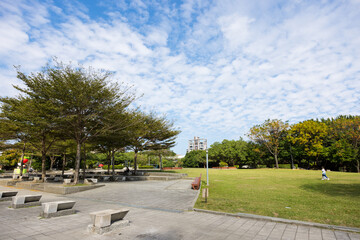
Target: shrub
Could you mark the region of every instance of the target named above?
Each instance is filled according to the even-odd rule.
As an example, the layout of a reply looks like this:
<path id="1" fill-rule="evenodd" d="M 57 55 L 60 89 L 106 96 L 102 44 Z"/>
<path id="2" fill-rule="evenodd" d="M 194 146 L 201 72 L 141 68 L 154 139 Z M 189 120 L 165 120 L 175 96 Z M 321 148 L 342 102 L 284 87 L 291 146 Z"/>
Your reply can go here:
<path id="1" fill-rule="evenodd" d="M 279 166 L 279 168 L 284 169 L 291 169 L 291 164 L 278 164 Z M 294 164 L 294 167 L 297 168 L 298 168 L 298 164 Z M 275 165 L 272 165 L 273 168 L 275 168 Z"/>
<path id="2" fill-rule="evenodd" d="M 234 168 L 235 166 L 238 170 L 239 169 L 239 165 L 234 165 Z"/>
<path id="3" fill-rule="evenodd" d="M 228 167 L 228 164 L 225 162 L 221 161 L 219 164 L 219 167 Z"/>
<path id="4" fill-rule="evenodd" d="M 120 165 L 114 165 L 114 168 L 117 169 L 123 169 L 124 167 L 124 165 L 122 164 L 118 164 Z M 102 168 L 102 169 L 107 170 L 108 169 L 108 165 L 104 165 Z M 112 169 L 112 165 L 110 165 L 110 171 Z"/>
<path id="5" fill-rule="evenodd" d="M 267 165 L 257 165 L 257 168 L 267 168 Z"/>
<path id="6" fill-rule="evenodd" d="M 152 169 L 155 167 L 151 165 L 139 165 L 140 166 L 137 168 L 141 169 Z"/>
<path id="7" fill-rule="evenodd" d="M 173 161 L 165 160 L 163 162 L 163 167 L 175 167 L 175 163 Z"/>

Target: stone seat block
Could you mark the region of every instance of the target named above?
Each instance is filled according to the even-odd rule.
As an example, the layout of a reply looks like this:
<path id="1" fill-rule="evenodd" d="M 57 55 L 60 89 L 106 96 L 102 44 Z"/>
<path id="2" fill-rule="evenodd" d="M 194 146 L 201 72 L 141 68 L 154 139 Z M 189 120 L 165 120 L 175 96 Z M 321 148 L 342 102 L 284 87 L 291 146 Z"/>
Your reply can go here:
<path id="1" fill-rule="evenodd" d="M 3 191 L 1 192 L 0 193 L 0 201 L 11 201 L 12 199 L 12 197 L 16 196 L 18 192 L 16 191 Z"/>
<path id="2" fill-rule="evenodd" d="M 54 180 L 56 182 L 58 182 L 63 181 L 63 177 L 55 177 Z"/>
<path id="3" fill-rule="evenodd" d="M 84 182 L 87 183 L 94 183 L 94 184 L 98 182 L 99 181 L 95 178 L 88 178 L 87 180 L 86 178 Z"/>
<path id="4" fill-rule="evenodd" d="M 63 180 L 64 182 L 62 183 L 66 184 L 70 184 L 71 183 L 71 179 L 65 179 Z"/>
<path id="5" fill-rule="evenodd" d="M 105 227 L 109 226 L 113 223 L 115 222 L 123 219 L 129 211 L 129 209 L 123 209 L 109 209 L 101 211 L 90 213 L 91 221 L 92 221 L 92 225 L 96 227 Z"/>
<path id="6" fill-rule="evenodd" d="M 18 191 L 3 191 L 1 192 L 0 193 L 0 198 L 8 197 L 12 197 L 17 195 Z"/>
<path id="7" fill-rule="evenodd" d="M 61 216 L 72 214 L 76 213 L 74 212 L 76 211 L 72 209 L 76 202 L 74 201 L 68 200 L 70 201 L 60 201 L 52 202 L 42 203 L 42 212 L 40 216 L 47 218 Z"/>
<path id="8" fill-rule="evenodd" d="M 27 207 L 32 206 L 39 206 L 42 204 L 39 202 L 42 196 L 43 195 L 23 195 L 21 196 L 14 196 L 12 199 L 12 207 L 16 209 L 17 208 Z"/>

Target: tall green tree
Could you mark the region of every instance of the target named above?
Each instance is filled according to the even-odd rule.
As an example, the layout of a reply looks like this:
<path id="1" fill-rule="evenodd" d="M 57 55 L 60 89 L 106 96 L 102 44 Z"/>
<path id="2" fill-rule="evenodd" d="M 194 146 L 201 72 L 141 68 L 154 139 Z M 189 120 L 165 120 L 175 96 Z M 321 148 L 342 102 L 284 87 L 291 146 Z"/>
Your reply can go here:
<path id="1" fill-rule="evenodd" d="M 293 144 L 297 144 L 303 146 L 303 149 L 308 159 L 308 168 L 310 168 L 311 159 L 319 168 L 320 166 L 319 157 L 324 154 L 326 146 L 323 144 L 325 138 L 328 133 L 328 129 L 327 125 L 321 122 L 312 120 L 309 120 L 292 125 L 290 130 L 288 136 L 287 136 Z"/>
<path id="2" fill-rule="evenodd" d="M 331 128 L 333 137 L 336 142 L 337 152 L 335 156 L 339 158 L 342 163 L 347 161 L 354 162 L 354 164 L 358 173 L 360 172 L 359 146 L 360 144 L 360 116 L 340 116 L 332 121 Z"/>
<path id="3" fill-rule="evenodd" d="M 42 163 L 42 180 L 44 180 L 46 173 L 45 163 L 46 159 L 46 155 L 49 149 L 56 139 L 59 130 L 54 122 L 56 122 L 58 115 L 52 104 L 47 101 L 47 99 L 32 96 L 32 91 L 28 88 L 23 89 L 15 86 L 15 88 L 19 89 L 25 96 L 20 95 L 20 96 L 13 98 L 1 98 L 2 106 L 1 105 L 2 114 L 1 123 L 5 126 L 7 132 L 9 133 L 8 138 L 12 136 L 21 141 L 23 146 L 22 149 L 21 166 L 20 175 L 22 172 L 22 163 L 27 144 L 31 144 L 37 151 L 41 153 Z M 39 74 L 37 75 L 32 75 L 32 78 L 38 78 Z M 18 78 L 22 80 L 22 76 L 18 73 Z"/>
<path id="4" fill-rule="evenodd" d="M 265 145 L 269 151 L 274 157 L 276 165 L 276 168 L 278 168 L 278 156 L 281 150 L 280 145 L 281 139 L 286 135 L 286 131 L 289 127 L 289 123 L 276 119 L 271 120 L 267 119 L 263 124 L 252 127 L 248 135 L 249 138 L 254 141 Z"/>
<path id="5" fill-rule="evenodd" d="M 76 143 L 76 155 L 74 181 L 76 184 L 79 179 L 79 175 L 81 156 L 81 146 L 90 138 L 98 135 L 106 129 L 110 129 L 117 126 L 112 126 L 106 125 L 107 119 L 111 119 L 118 109 L 127 108 L 134 99 L 134 94 L 130 92 L 128 87 L 114 83 L 109 81 L 110 73 L 103 71 L 97 71 L 91 68 L 87 69 L 80 66 L 67 65 L 56 62 L 52 65 L 48 64 L 41 73 L 28 75 L 18 71 L 18 78 L 23 82 L 26 87 L 24 88 L 17 87 L 17 89 L 24 93 L 29 95 L 32 99 L 42 99 L 48 103 L 50 108 L 54 109 L 57 117 L 53 124 L 60 128 L 63 138 L 73 139 Z"/>
<path id="6" fill-rule="evenodd" d="M 247 153 L 247 143 L 241 139 L 239 140 L 228 140 L 224 139 L 221 143 L 216 143 L 210 146 L 209 153 L 210 157 L 219 161 L 223 161 L 227 163 L 229 166 L 234 166 L 237 162 L 238 164 L 242 164 L 246 161 Z"/>
<path id="7" fill-rule="evenodd" d="M 142 151 L 147 150 L 156 150 L 167 149 L 175 145 L 175 140 L 180 131 L 174 128 L 174 123 L 170 121 L 164 116 L 158 117 L 154 113 L 146 114 L 142 112 L 137 112 L 134 120 L 135 124 L 128 130 L 131 131 L 130 144 L 129 148 L 133 150 L 135 154 L 134 157 L 134 174 L 136 174 L 137 166 L 137 154 Z"/>
<path id="8" fill-rule="evenodd" d="M 202 166 L 205 167 L 206 155 L 206 151 L 204 150 L 193 150 L 191 151 L 186 153 L 185 157 L 183 159 L 183 167 L 197 168 Z"/>

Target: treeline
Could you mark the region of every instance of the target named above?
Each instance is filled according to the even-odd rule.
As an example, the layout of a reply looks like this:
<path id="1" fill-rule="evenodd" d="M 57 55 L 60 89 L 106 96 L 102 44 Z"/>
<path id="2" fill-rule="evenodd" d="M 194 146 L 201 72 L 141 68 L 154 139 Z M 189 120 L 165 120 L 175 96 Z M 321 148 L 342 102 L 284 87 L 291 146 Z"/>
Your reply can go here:
<path id="1" fill-rule="evenodd" d="M 136 171 L 138 153 L 145 151 L 157 151 L 160 155 L 175 144 L 175 139 L 180 131 L 174 128 L 173 123 L 164 116 L 159 116 L 153 113 L 146 113 L 138 108 L 131 107 L 137 98 L 136 92 L 130 87 L 124 84 L 118 84 L 110 81 L 111 73 L 106 71 L 98 71 L 91 68 L 87 69 L 81 66 L 68 65 L 54 61 L 43 68 L 41 72 L 26 75 L 17 68 L 17 78 L 21 81 L 22 86 L 14 86 L 19 92 L 18 97 L 0 97 L 0 146 L 2 151 L 9 149 L 18 149 L 21 153 L 20 160 L 21 174 L 25 155 L 29 155 L 41 158 L 42 179 L 44 179 L 47 169 L 46 165 L 49 159 L 52 166 L 60 154 L 62 158 L 62 169 L 68 166 L 68 156 L 72 151 L 76 152 L 71 167 L 75 169 L 74 182 L 77 183 L 79 179 L 80 168 L 87 168 L 86 156 L 89 152 L 102 153 L 106 155 L 107 162 L 111 163 L 114 170 L 116 152 L 134 151 L 134 166 Z M 4 155 L 0 160 L 2 165 L 11 164 Z"/>
<path id="2" fill-rule="evenodd" d="M 308 120 L 292 125 L 277 119 L 271 120 L 266 120 L 263 124 L 252 127 L 248 134 L 250 141 L 238 140 L 224 140 L 220 143 L 216 142 L 210 146 L 209 151 L 210 166 L 217 166 L 226 164 L 230 166 L 239 165 L 248 165 L 253 168 L 266 166 L 269 167 L 279 167 L 279 164 L 287 164 L 291 167 L 297 166 L 306 169 L 319 169 L 322 167 L 333 170 L 359 172 L 360 162 L 359 150 L 360 136 L 360 116 L 339 116 L 336 118 Z M 205 151 L 194 151 L 187 153 L 183 161 L 183 167 L 204 167 L 205 161 Z"/>

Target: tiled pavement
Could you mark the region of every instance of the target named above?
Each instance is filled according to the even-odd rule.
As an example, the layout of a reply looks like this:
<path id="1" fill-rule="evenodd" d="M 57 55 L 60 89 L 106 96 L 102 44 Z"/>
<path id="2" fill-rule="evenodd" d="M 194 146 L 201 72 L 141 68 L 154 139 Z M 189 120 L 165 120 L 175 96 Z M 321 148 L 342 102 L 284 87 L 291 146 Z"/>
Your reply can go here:
<path id="1" fill-rule="evenodd" d="M 164 181 L 157 181 L 110 183 L 104 187 L 84 192 L 64 196 L 47 193 L 43 193 L 42 202 L 64 199 L 72 199 L 76 201 L 75 209 L 79 212 L 73 215 L 47 219 L 38 218 L 41 208 L 35 207 L 20 209 L 9 209 L 9 202 L 0 202 L 0 239 L 24 239 L 28 240 L 35 239 L 149 239 L 153 240 L 200 239 L 206 240 L 217 239 L 223 240 L 242 239 L 270 239 L 317 239 L 347 239 L 351 240 L 360 239 L 360 234 L 297 225 L 218 215 L 189 211 L 185 211 L 191 206 L 197 192 L 189 189 L 191 180 Z M 118 208 L 126 207 L 131 210 L 125 218 L 130 220 L 130 226 L 102 235 L 87 234 L 86 228 L 90 221 L 89 213 L 95 211 L 111 208 Z M 19 189 L 19 194 L 35 194 L 34 191 Z M 0 186 L 0 191 L 12 189 Z"/>

